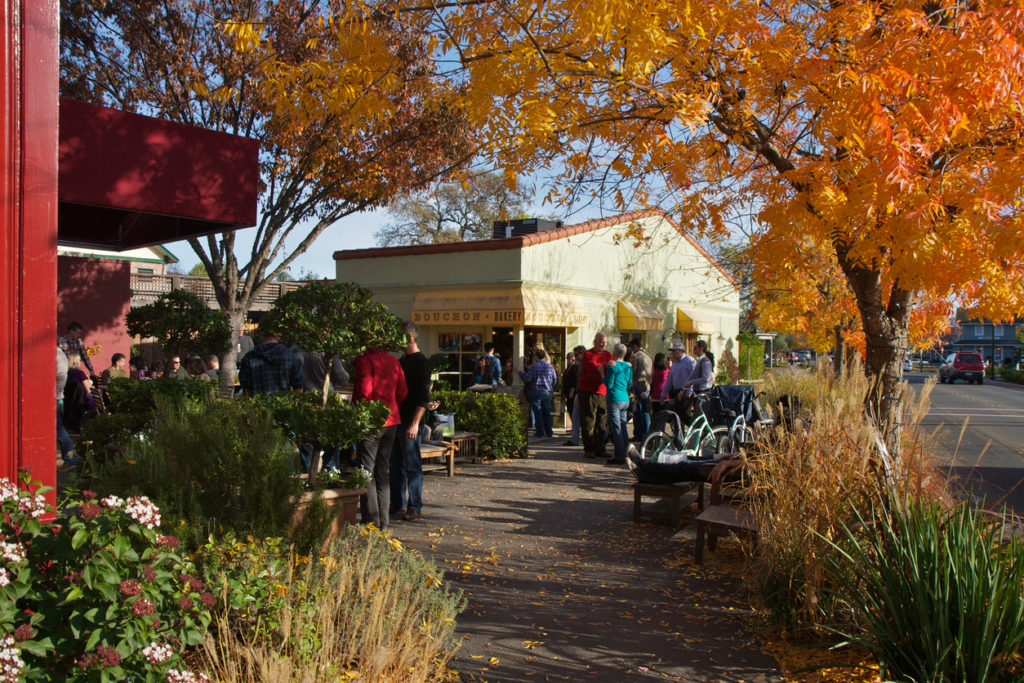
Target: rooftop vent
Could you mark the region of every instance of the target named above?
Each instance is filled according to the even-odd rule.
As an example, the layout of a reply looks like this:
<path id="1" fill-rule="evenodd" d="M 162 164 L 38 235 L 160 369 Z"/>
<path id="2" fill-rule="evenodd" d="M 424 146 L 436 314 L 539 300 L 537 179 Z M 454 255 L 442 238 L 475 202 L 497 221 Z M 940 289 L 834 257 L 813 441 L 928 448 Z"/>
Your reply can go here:
<path id="1" fill-rule="evenodd" d="M 561 227 L 563 225 L 562 221 L 553 221 L 544 219 L 532 218 L 525 218 L 523 219 L 514 219 L 510 221 L 495 221 L 493 224 L 493 238 L 498 239 L 519 236 L 541 232 Z"/>

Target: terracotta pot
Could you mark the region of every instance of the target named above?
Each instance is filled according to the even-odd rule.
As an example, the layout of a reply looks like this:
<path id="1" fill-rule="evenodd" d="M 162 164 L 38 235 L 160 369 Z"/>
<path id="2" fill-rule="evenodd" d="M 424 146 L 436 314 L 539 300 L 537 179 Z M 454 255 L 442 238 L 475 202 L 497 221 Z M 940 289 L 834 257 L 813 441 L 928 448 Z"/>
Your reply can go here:
<path id="1" fill-rule="evenodd" d="M 366 489 L 331 488 L 323 490 L 322 498 L 328 509 L 332 511 L 330 531 L 321 549 L 323 552 L 340 535 L 342 528 L 345 524 L 356 524 L 358 512 L 361 497 L 366 494 Z M 315 493 L 311 491 L 304 491 L 297 499 L 288 527 L 293 530 L 302 520 Z"/>

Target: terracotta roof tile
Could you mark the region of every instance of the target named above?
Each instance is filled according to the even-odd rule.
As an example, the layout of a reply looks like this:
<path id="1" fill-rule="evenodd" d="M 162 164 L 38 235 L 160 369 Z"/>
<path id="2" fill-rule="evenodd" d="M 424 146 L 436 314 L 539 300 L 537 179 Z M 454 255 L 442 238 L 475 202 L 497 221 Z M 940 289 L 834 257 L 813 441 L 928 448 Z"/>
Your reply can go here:
<path id="1" fill-rule="evenodd" d="M 651 217 L 660 216 L 665 220 L 700 253 L 731 283 L 738 288 L 738 283 L 699 243 L 682 228 L 662 209 L 649 209 L 580 223 L 516 237 L 438 244 L 371 248 L 335 251 L 333 255 L 336 261 L 376 258 L 511 249 L 516 249 L 549 242 L 582 234 L 603 228 L 632 222 Z"/>

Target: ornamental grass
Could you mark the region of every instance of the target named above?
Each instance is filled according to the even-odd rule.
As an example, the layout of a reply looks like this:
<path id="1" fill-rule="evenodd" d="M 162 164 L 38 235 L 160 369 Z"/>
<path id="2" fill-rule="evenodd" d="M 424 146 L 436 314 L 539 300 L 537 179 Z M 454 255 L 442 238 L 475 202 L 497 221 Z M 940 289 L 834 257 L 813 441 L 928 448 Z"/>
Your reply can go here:
<path id="1" fill-rule="evenodd" d="M 810 371 L 784 371 L 772 373 L 766 378 L 766 404 L 775 406 L 783 395 L 800 397 L 800 418 L 789 432 L 780 425 L 769 438 L 761 438 L 748 493 L 759 525 L 759 540 L 750 557 L 749 577 L 755 597 L 773 627 L 807 637 L 824 636 L 826 628 L 850 619 L 830 590 L 844 577 L 828 574 L 826 562 L 834 551 L 832 542 L 842 538 L 844 527 L 855 527 L 859 515 L 867 515 L 883 484 L 877 452 L 878 432 L 864 414 L 863 399 L 870 387 L 859 362 L 853 362 L 837 375 L 829 364 L 821 362 Z M 905 389 L 903 453 L 893 474 L 901 495 L 947 501 L 946 479 L 932 464 L 931 436 L 922 431 L 921 422 L 926 413 L 933 382 L 926 383 L 916 396 Z"/>
<path id="2" fill-rule="evenodd" d="M 451 591 L 434 565 L 387 534 L 372 527 L 351 528 L 324 556 L 308 558 L 284 555 L 288 560 L 268 562 L 266 549 L 251 541 L 230 554 L 213 583 L 222 585 L 222 601 L 198 666 L 216 680 L 230 683 L 303 681 L 312 683 L 345 680 L 423 682 L 450 680 L 454 674 L 447 667 L 454 650 L 455 618 L 464 606 L 461 594 Z"/>

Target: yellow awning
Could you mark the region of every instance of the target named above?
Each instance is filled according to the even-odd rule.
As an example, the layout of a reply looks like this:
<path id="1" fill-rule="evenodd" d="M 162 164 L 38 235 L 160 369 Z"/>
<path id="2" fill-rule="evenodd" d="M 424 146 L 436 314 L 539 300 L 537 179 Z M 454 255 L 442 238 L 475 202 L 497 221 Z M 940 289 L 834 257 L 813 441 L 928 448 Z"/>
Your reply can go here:
<path id="1" fill-rule="evenodd" d="M 714 332 L 714 324 L 709 320 L 700 318 L 694 314 L 689 313 L 680 308 L 677 308 L 677 318 L 676 327 L 677 331 L 684 333 L 701 334 L 710 334 Z"/>
<path id="2" fill-rule="evenodd" d="M 623 299 L 618 301 L 618 329 L 632 331 L 659 331 L 664 329 L 664 318 L 658 310 L 649 304 L 634 300 Z"/>
<path id="3" fill-rule="evenodd" d="M 501 326 L 524 326 L 579 327 L 588 324 L 588 316 L 578 296 L 567 293 L 526 287 L 499 290 L 424 292 L 418 293 L 413 305 L 412 318 L 417 324 L 458 326 L 470 324 Z"/>

